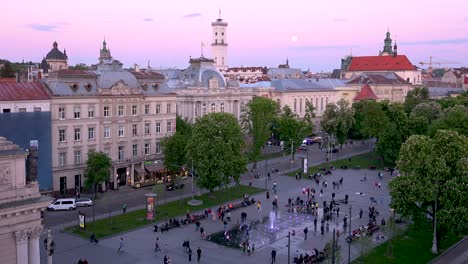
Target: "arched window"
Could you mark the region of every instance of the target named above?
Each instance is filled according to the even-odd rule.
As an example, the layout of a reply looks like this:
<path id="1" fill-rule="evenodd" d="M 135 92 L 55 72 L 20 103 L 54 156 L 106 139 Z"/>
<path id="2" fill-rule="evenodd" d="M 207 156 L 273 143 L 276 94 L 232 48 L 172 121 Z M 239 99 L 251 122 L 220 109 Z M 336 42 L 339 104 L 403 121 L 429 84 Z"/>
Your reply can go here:
<path id="1" fill-rule="evenodd" d="M 296 112 L 297 110 L 297 99 L 294 99 L 293 111 Z"/>
<path id="2" fill-rule="evenodd" d="M 323 109 L 323 97 L 321 97 L 321 107 L 320 107 L 322 111 Z"/>
<path id="3" fill-rule="evenodd" d="M 328 98 L 327 96 L 326 101 L 325 108 L 328 104 Z"/>
<path id="4" fill-rule="evenodd" d="M 315 98 L 315 107 L 318 111 L 318 98 Z"/>
<path id="5" fill-rule="evenodd" d="M 206 103 L 203 103 L 202 110 L 202 115 L 205 115 L 207 112 L 207 107 Z"/>
<path id="6" fill-rule="evenodd" d="M 223 101 L 220 105 L 220 112 L 223 113 L 225 112 L 225 108 L 224 103 Z"/>
<path id="7" fill-rule="evenodd" d="M 299 112 L 302 112 L 302 98 L 300 98 L 299 103 Z"/>
<path id="8" fill-rule="evenodd" d="M 211 111 L 213 114 L 216 110 L 216 105 L 217 104 L 213 103 L 211 105 Z"/>

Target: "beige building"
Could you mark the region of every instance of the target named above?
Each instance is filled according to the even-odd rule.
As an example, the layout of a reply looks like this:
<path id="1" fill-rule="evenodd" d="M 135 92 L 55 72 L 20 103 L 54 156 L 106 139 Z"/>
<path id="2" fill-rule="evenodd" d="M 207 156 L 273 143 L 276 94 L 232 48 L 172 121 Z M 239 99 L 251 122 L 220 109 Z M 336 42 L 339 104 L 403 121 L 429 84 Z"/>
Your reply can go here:
<path id="1" fill-rule="evenodd" d="M 51 201 L 51 199 L 40 195 L 37 180 L 37 148 L 31 147 L 30 153 L 20 148 L 16 145 L 0 136 L 0 263 L 5 264 L 40 264 L 40 245 L 39 238 L 43 228 L 41 222 L 41 210 L 44 210 Z M 28 167 L 28 173 L 25 172 Z"/>
<path id="2" fill-rule="evenodd" d="M 52 92 L 51 102 L 53 189 L 61 194 L 71 194 L 83 187 L 85 165 L 89 151 L 100 151 L 106 153 L 112 160 L 112 168 L 107 182 L 103 189 L 127 185 L 139 187 L 155 180 L 154 175 L 158 174 L 160 179 L 163 175 L 157 173 L 164 168 L 154 162 L 162 159 L 161 140 L 175 132 L 176 106 L 176 95 L 162 87 L 164 78 L 161 74 L 142 72 L 131 72 L 123 70 L 121 62 L 112 59 L 104 41 L 97 71 L 62 70 L 50 74 L 47 83 Z"/>
<path id="3" fill-rule="evenodd" d="M 46 76 L 48 74 L 47 73 L 55 71 L 68 69 L 68 57 L 65 49 L 63 52 L 58 49 L 58 44 L 59 43 L 55 42 L 53 44 L 53 48 L 48 52 L 46 56 L 42 61 L 40 67 L 42 71 Z"/>

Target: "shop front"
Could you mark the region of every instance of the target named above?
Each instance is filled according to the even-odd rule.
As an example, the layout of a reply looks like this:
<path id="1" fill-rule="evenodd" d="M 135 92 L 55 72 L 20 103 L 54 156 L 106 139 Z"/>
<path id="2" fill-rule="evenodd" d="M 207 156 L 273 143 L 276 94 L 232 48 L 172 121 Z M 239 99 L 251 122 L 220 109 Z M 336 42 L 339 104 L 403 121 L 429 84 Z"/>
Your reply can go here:
<path id="1" fill-rule="evenodd" d="M 177 178 L 185 179 L 188 175 L 188 171 L 186 171 L 184 167 L 177 171 L 173 171 L 166 169 L 164 165 L 161 163 L 148 162 L 143 164 L 143 166 L 135 165 L 134 175 L 135 175 L 133 187 L 138 188 L 151 185 L 169 183 L 173 181 Z"/>

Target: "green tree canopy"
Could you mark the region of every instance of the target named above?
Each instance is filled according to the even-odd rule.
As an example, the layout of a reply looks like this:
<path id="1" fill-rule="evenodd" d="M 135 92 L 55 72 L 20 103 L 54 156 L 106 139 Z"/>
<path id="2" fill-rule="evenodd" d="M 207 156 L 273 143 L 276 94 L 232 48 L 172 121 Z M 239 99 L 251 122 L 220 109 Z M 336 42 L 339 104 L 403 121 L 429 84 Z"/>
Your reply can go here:
<path id="1" fill-rule="evenodd" d="M 404 108 L 407 113 L 411 113 L 412 109 L 417 105 L 421 103 L 429 101 L 429 90 L 425 87 L 415 87 L 415 88 L 409 91 L 408 92 L 406 96 L 404 104 Z"/>
<path id="2" fill-rule="evenodd" d="M 424 117 L 428 120 L 429 124 L 431 123 L 438 118 L 441 113 L 441 107 L 438 103 L 434 102 L 425 102 L 417 105 L 412 109 L 410 117 Z"/>
<path id="3" fill-rule="evenodd" d="M 0 77 L 5 78 L 10 78 L 15 77 L 15 73 L 12 67 L 11 62 L 7 60 L 4 64 L 2 68 L 0 70 Z"/>
<path id="4" fill-rule="evenodd" d="M 410 118 L 408 120 L 408 130 L 410 135 L 422 135 L 426 134 L 429 126 L 429 122 L 426 117 L 422 116 L 410 116 Z"/>
<path id="5" fill-rule="evenodd" d="M 328 132 L 327 133 L 335 135 L 340 145 L 344 143 L 348 135 L 349 130 L 350 130 L 354 123 L 354 116 L 353 109 L 349 105 L 348 101 L 341 99 L 335 104 L 328 104 L 322 118 L 321 125 L 324 131 Z"/>
<path id="6" fill-rule="evenodd" d="M 229 182 L 229 177 L 232 176 L 237 183 L 241 174 L 246 170 L 246 161 L 242 156 L 243 138 L 243 134 L 240 126 L 237 120 L 232 114 L 226 113 L 211 113 L 197 119 L 194 125 L 191 139 L 188 145 L 188 156 L 193 162 L 198 177 L 196 181 L 197 186 L 205 188 L 212 192 L 217 187 L 226 186 Z"/>
<path id="7" fill-rule="evenodd" d="M 373 101 L 367 100 L 362 111 L 361 132 L 364 136 L 369 138 L 372 137 L 378 137 L 381 133 L 387 126 L 390 121 L 385 113 L 382 109 L 382 106 L 378 103 Z"/>
<path id="8" fill-rule="evenodd" d="M 284 151 L 289 152 L 292 150 L 293 156 L 294 157 L 296 148 L 301 145 L 304 138 L 310 133 L 309 128 L 305 121 L 297 119 L 288 106 L 286 105 L 283 109 L 282 113 L 278 119 L 277 125 L 278 125 L 277 132 L 278 130 L 279 137 L 284 143 Z"/>
<path id="9" fill-rule="evenodd" d="M 179 115 L 176 118 L 176 132 L 170 137 L 163 139 L 162 144 L 164 155 L 164 163 L 165 167 L 171 170 L 179 170 L 181 166 L 187 165 L 187 145 L 190 140 L 192 131 L 192 127 L 190 123 L 183 119 Z"/>
<path id="10" fill-rule="evenodd" d="M 253 138 L 253 142 L 250 153 L 250 157 L 254 162 L 254 167 L 256 167 L 256 163 L 261 154 L 261 150 L 271 135 L 271 127 L 274 120 L 277 116 L 279 109 L 278 103 L 268 98 L 262 97 L 254 97 L 246 106 L 243 111 L 241 118 L 242 128 Z"/>
<path id="11" fill-rule="evenodd" d="M 437 221 L 439 232 L 444 234 L 451 233 L 466 234 L 468 230 L 468 222 L 463 220 L 468 219 L 468 167 L 468 138 L 455 132 L 447 130 L 439 130 L 432 138 L 421 135 L 413 135 L 402 145 L 397 165 L 403 176 L 394 178 L 389 185 L 392 198 L 391 205 L 401 215 L 411 217 L 417 222 L 426 215 L 434 216 L 436 196 L 437 198 Z"/>
<path id="12" fill-rule="evenodd" d="M 444 110 L 439 119 L 433 122 L 429 128 L 429 134 L 434 135 L 438 129 L 447 129 L 451 130 L 456 131 L 461 135 L 468 136 L 468 107 L 460 105 L 455 106 Z"/>
<path id="13" fill-rule="evenodd" d="M 85 178 L 85 186 L 89 189 L 93 188 L 96 197 L 97 185 L 102 183 L 106 181 L 109 177 L 109 171 L 112 165 L 112 161 L 107 155 L 102 152 L 95 152 L 93 151 L 88 153 L 88 158 L 86 162 L 86 168 L 84 172 Z"/>

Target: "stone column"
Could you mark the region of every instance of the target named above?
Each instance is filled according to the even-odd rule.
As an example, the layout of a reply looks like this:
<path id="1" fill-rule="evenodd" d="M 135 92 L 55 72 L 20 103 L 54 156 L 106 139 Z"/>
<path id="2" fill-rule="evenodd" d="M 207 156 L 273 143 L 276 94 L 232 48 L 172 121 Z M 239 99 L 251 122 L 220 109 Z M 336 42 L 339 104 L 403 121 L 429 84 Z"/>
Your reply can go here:
<path id="1" fill-rule="evenodd" d="M 135 169 L 135 165 L 136 164 L 132 163 L 130 169 L 131 169 L 130 174 L 131 186 L 134 186 L 135 175 L 134 174 Z"/>
<path id="2" fill-rule="evenodd" d="M 24 230 L 19 230 L 21 231 L 16 231 L 13 236 L 16 240 L 16 248 L 17 264 L 28 264 L 28 231 Z"/>
<path id="3" fill-rule="evenodd" d="M 43 229 L 42 226 L 37 226 L 30 231 L 29 235 L 28 248 L 29 260 L 29 264 L 40 264 L 40 245 L 39 238 L 41 234 Z"/>
<path id="4" fill-rule="evenodd" d="M 116 174 L 117 176 L 117 168 L 115 165 L 113 169 L 113 174 L 111 176 L 113 180 L 114 189 L 116 190 L 118 187 L 117 178 Z"/>

